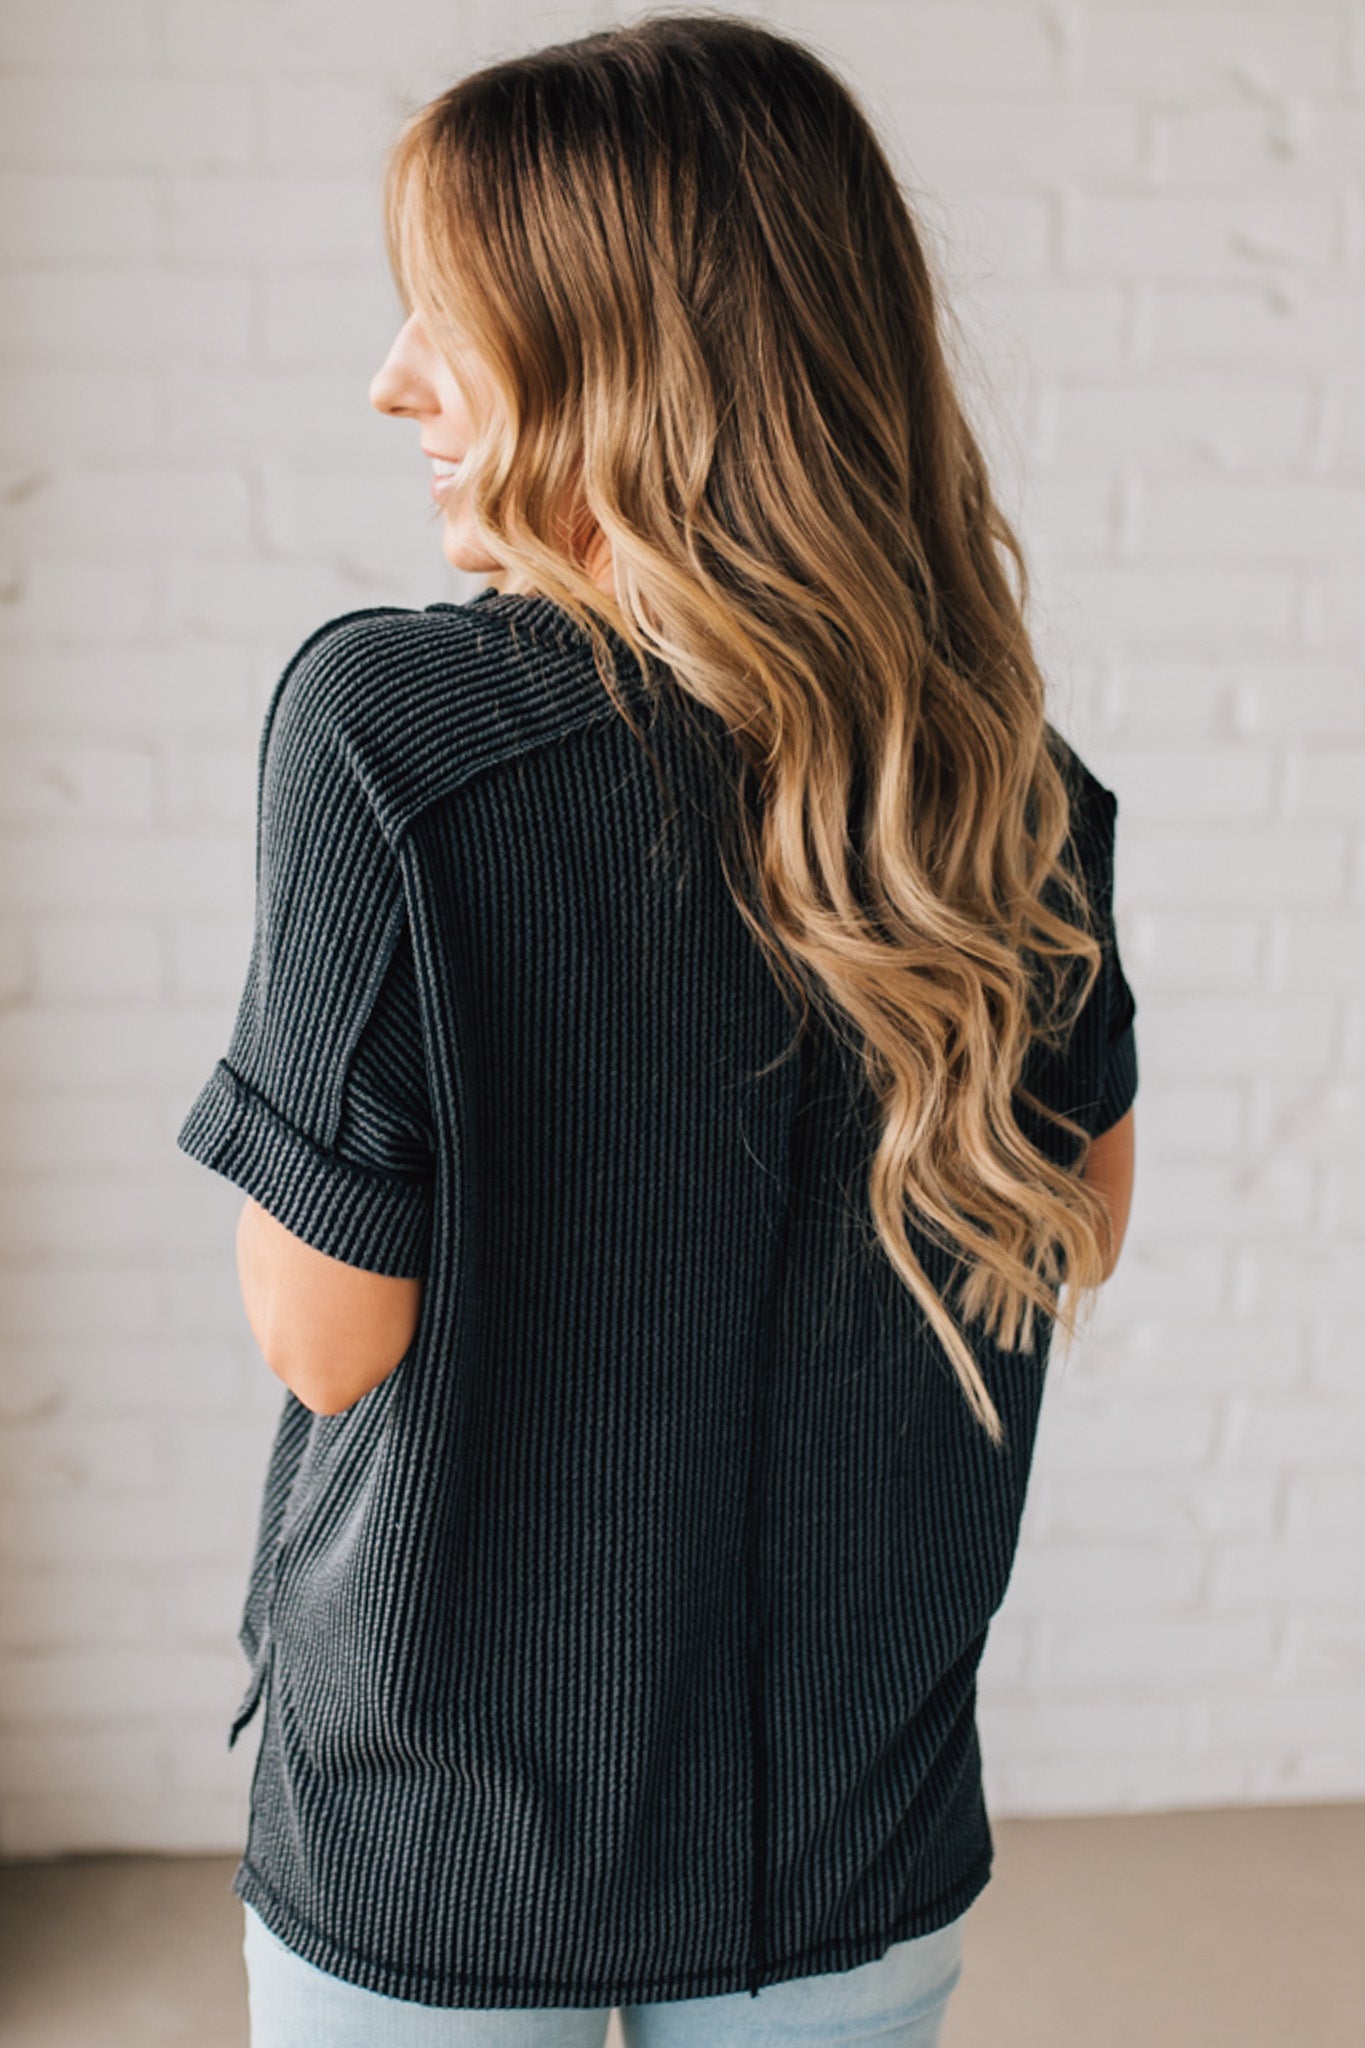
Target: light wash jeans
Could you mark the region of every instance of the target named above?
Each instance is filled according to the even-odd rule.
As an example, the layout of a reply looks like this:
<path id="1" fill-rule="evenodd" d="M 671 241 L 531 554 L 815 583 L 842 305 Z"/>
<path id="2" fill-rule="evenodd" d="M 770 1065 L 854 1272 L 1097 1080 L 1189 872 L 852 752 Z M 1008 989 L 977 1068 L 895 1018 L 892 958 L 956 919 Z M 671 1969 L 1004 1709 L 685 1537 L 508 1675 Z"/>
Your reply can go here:
<path id="1" fill-rule="evenodd" d="M 782 2048 L 799 2042 L 802 2048 L 936 2048 L 949 1996 L 960 1977 L 965 1914 L 939 1930 L 893 1944 L 882 1957 L 847 1970 L 781 1981 L 761 1988 L 756 1998 L 742 1992 L 621 2007 L 621 2030 L 627 2048 Z M 286 1947 L 244 1901 L 251 2048 L 604 2048 L 612 2008 L 453 2009 L 394 1999 L 327 1974 Z"/>

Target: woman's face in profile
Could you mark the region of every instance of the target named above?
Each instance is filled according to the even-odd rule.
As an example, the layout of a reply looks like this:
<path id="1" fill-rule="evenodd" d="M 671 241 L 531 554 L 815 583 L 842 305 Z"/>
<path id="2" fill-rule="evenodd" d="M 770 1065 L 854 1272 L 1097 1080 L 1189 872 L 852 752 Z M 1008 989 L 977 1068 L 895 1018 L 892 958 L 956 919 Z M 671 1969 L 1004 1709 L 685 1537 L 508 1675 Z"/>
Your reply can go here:
<path id="1" fill-rule="evenodd" d="M 459 466 L 487 417 L 486 408 L 493 403 L 492 386 L 474 349 L 463 341 L 454 348 L 455 368 L 433 347 L 415 312 L 405 321 L 368 390 L 371 404 L 389 417 L 413 419 L 420 426 L 420 444 L 431 465 L 431 499 L 443 509 L 442 545 L 445 558 L 459 571 L 506 575 L 505 566 L 488 551 L 476 522 Z M 615 594 L 610 551 L 601 532 L 596 533 L 586 570 L 608 594 Z"/>
<path id="2" fill-rule="evenodd" d="M 385 361 L 371 381 L 368 394 L 375 409 L 392 417 L 413 419 L 419 424 L 421 447 L 431 463 L 430 489 L 433 502 L 443 508 L 442 545 L 447 560 L 457 569 L 479 573 L 495 571 L 501 566 L 480 541 L 458 468 L 482 422 L 487 386 L 471 350 L 461 351 L 459 375 L 431 345 L 415 312 L 397 333 Z"/>

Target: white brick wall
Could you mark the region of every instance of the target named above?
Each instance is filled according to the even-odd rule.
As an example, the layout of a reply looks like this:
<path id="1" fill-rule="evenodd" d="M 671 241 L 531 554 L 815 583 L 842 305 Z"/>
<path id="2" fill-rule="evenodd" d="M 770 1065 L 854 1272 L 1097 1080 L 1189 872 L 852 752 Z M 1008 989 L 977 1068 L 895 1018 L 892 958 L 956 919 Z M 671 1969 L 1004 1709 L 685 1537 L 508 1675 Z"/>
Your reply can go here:
<path id="1" fill-rule="evenodd" d="M 844 67 L 895 144 L 959 316 L 967 394 L 1035 570 L 1034 627 L 1062 722 L 1121 799 L 1119 927 L 1140 1010 L 1139 1170 L 1129 1241 L 1091 1332 L 1050 1384 L 1019 1561 L 981 1675 L 987 1787 L 997 1814 L 1365 1795 L 1365 1410 L 1360 1309 L 1365 1008 L 1365 357 L 1365 7 L 1345 1 L 777 0 L 763 11 Z M 371 415 L 365 393 L 397 318 L 378 233 L 382 146 L 403 108 L 485 57 L 580 31 L 614 10 L 421 0 L 8 0 L 0 30 L 0 622 L 4 666 L 0 931 L 0 1256 L 6 1272 L 0 1336 L 0 1856 L 111 1848 L 236 1849 L 253 1745 L 223 1746 L 243 1675 L 234 1637 L 278 1385 L 251 1346 L 230 1250 L 239 1197 L 173 1151 L 177 1123 L 224 1041 L 249 947 L 255 752 L 263 703 L 292 645 L 336 610 L 468 594 L 442 563 L 412 439 Z"/>

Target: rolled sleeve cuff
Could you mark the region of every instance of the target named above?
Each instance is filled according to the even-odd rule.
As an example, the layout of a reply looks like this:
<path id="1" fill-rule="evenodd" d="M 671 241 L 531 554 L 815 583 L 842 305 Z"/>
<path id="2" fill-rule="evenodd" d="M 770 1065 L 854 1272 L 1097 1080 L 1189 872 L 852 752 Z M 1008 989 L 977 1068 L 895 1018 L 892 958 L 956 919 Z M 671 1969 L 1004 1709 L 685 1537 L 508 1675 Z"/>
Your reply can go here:
<path id="1" fill-rule="evenodd" d="M 343 1263 L 390 1277 L 426 1277 L 430 1249 L 432 1184 L 378 1173 L 324 1150 L 291 1124 L 221 1059 L 187 1114 L 175 1141 L 181 1151 L 236 1184 L 303 1242 Z"/>
<path id="2" fill-rule="evenodd" d="M 1093 1135 L 1097 1138 L 1120 1121 L 1134 1101 L 1138 1086 L 1138 1063 L 1134 1025 L 1130 1022 L 1110 1044 L 1107 1055 L 1104 1084 L 1095 1118 Z"/>

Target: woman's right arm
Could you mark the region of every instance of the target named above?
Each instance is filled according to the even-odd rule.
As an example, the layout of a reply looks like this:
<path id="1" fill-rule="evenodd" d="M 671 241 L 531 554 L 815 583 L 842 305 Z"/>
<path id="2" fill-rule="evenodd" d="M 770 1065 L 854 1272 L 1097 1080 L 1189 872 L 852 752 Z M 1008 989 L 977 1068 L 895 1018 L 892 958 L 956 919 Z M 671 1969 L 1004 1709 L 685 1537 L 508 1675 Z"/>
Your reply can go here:
<path id="1" fill-rule="evenodd" d="M 1104 1276 L 1107 1281 L 1116 1266 L 1128 1224 L 1134 1176 L 1135 1147 L 1134 1130 L 1135 1109 L 1131 1106 L 1122 1118 L 1093 1141 L 1081 1177 L 1105 1198 L 1112 1220 L 1112 1251 Z"/>

